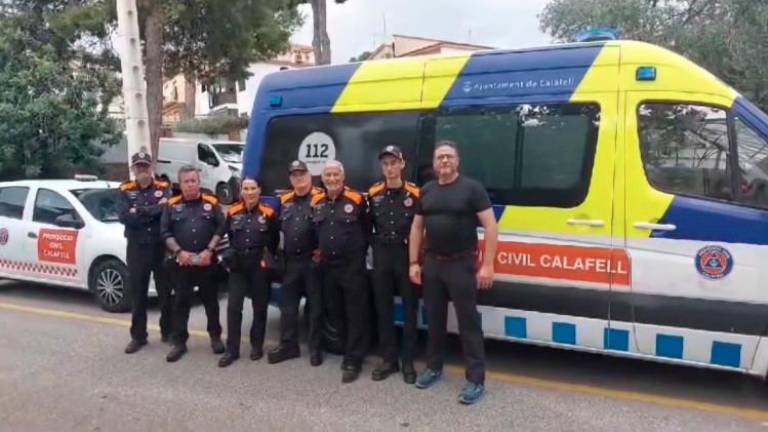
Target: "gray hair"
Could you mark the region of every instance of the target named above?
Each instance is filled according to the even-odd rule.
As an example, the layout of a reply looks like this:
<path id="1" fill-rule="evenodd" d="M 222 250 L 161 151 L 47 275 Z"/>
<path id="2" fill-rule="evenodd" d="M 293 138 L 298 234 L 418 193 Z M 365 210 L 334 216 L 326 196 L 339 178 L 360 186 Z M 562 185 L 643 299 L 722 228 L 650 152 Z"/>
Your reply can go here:
<path id="1" fill-rule="evenodd" d="M 325 164 L 323 170 L 324 173 L 326 169 L 331 168 L 338 168 L 342 174 L 346 173 L 343 165 L 340 161 L 336 160 L 327 160 Z"/>
<path id="2" fill-rule="evenodd" d="M 181 166 L 179 170 L 178 171 L 178 180 L 180 184 L 182 175 L 191 172 L 195 172 L 197 175 L 199 181 L 199 172 L 197 168 L 192 165 L 186 164 L 182 166 Z"/>

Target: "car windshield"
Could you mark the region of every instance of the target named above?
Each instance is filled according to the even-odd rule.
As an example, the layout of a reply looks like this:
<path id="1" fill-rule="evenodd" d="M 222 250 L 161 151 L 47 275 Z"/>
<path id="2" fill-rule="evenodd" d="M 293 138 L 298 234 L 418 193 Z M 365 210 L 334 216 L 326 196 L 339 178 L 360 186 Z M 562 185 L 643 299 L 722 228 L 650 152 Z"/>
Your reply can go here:
<path id="1" fill-rule="evenodd" d="M 244 148 L 244 144 L 235 144 L 229 143 L 225 144 L 213 144 L 213 146 L 220 155 L 224 161 L 231 163 L 242 163 L 242 155 Z"/>
<path id="2" fill-rule="evenodd" d="M 81 189 L 70 191 L 80 201 L 93 217 L 102 222 L 119 222 L 119 206 L 120 194 L 118 189 Z"/>

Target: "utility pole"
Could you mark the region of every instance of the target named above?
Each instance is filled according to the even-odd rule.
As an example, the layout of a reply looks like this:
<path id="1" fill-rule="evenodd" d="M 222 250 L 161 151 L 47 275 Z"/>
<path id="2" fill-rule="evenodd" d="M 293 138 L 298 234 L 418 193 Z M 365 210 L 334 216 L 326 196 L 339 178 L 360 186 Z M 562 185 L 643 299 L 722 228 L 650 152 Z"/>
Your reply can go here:
<path id="1" fill-rule="evenodd" d="M 136 0 L 116 0 L 118 24 L 117 35 L 117 46 L 121 64 L 122 84 L 122 92 L 124 104 L 128 158 L 129 166 L 131 155 L 139 151 L 140 147 L 145 147 L 147 152 L 151 152 L 146 95 L 146 83 L 144 77 L 144 72 L 142 52 L 138 21 L 138 11 L 136 5 Z"/>

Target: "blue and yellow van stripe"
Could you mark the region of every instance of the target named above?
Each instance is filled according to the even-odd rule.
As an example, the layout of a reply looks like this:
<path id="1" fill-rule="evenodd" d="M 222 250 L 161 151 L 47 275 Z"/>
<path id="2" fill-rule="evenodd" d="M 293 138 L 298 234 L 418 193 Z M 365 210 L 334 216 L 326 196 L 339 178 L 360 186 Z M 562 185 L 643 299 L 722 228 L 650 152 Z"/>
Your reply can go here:
<path id="1" fill-rule="evenodd" d="M 623 130 L 636 130 L 634 107 L 628 106 L 626 119 L 618 119 L 622 104 L 630 100 L 623 95 L 638 91 L 660 100 L 689 99 L 730 109 L 739 95 L 713 76 L 681 56 L 655 46 L 638 42 L 612 42 L 568 45 L 526 50 L 481 52 L 449 57 L 384 60 L 287 71 L 271 74 L 263 80 L 254 104 L 245 159 L 245 174 L 258 175 L 262 149 L 268 122 L 273 116 L 328 113 L 380 112 L 446 109 L 457 106 L 523 103 L 554 103 L 579 102 L 600 104 L 602 116 L 589 193 L 580 207 L 568 209 L 496 206 L 495 210 L 502 230 L 572 234 L 574 228 L 564 222 L 575 215 L 614 214 L 614 224 L 587 230 L 590 235 L 607 237 L 623 231 L 629 237 L 641 238 L 670 236 L 695 239 L 739 240 L 731 231 L 703 228 L 701 232 L 676 231 L 671 233 L 650 232 L 627 227 L 625 221 L 683 222 L 691 217 L 691 202 L 650 188 L 640 158 L 638 136 L 624 136 Z M 634 74 L 638 66 L 656 66 L 658 79 L 651 82 L 638 82 Z M 605 196 L 614 196 L 613 202 L 626 207 L 613 209 Z M 627 165 L 615 163 L 618 158 L 625 158 Z M 627 194 L 638 199 L 625 203 Z M 274 97 L 279 98 L 279 107 L 272 104 Z"/>

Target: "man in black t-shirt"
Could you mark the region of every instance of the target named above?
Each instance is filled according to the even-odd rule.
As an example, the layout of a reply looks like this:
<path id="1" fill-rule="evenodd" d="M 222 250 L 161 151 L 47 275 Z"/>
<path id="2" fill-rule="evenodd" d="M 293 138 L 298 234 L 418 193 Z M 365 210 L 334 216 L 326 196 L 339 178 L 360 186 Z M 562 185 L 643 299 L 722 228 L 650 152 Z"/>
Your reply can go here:
<path id="1" fill-rule="evenodd" d="M 414 283 L 423 284 L 424 303 L 427 311 L 428 327 L 427 366 L 417 379 L 416 386 L 424 390 L 437 382 L 442 374 L 446 334 L 448 300 L 454 303 L 466 366 L 466 384 L 459 396 L 459 403 L 470 404 L 478 401 L 484 392 L 485 358 L 482 328 L 476 302 L 476 290 L 491 288 L 494 272 L 493 264 L 496 255 L 497 229 L 495 218 L 487 192 L 481 184 L 458 173 L 459 156 L 456 144 L 450 140 L 436 143 L 433 162 L 437 179 L 424 185 L 411 229 L 409 251 L 409 276 Z M 481 266 L 478 271 L 476 264 L 478 239 L 476 230 L 479 221 L 485 232 L 485 249 Z M 422 269 L 419 257 L 426 236 L 426 252 Z"/>

